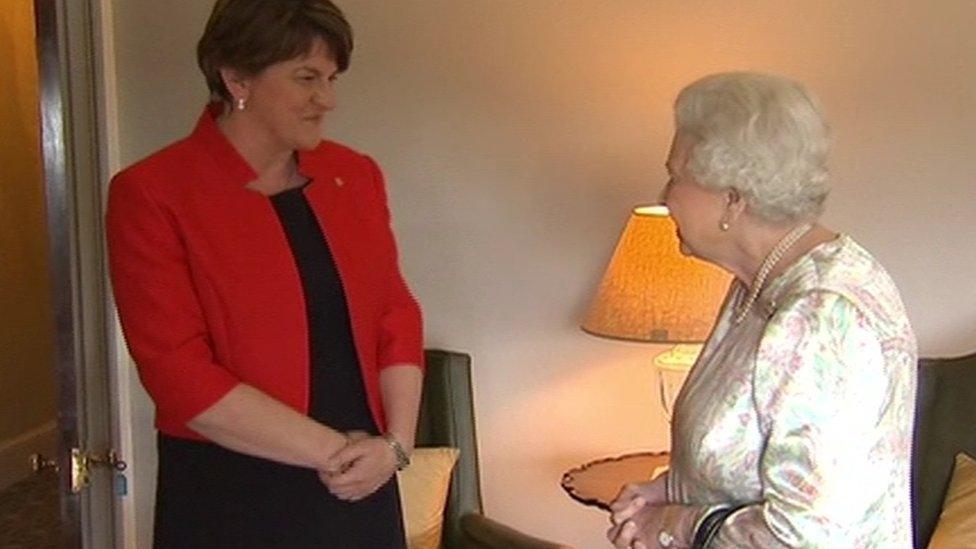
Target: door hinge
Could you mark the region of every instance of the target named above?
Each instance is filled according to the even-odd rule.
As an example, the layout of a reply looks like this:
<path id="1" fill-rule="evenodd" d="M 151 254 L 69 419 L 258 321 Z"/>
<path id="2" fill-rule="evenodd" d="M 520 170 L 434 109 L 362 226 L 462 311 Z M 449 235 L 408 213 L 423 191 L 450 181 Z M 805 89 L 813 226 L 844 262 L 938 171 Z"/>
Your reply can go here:
<path id="1" fill-rule="evenodd" d="M 71 489 L 72 493 L 78 493 L 91 484 L 91 468 L 98 466 L 105 467 L 109 467 L 118 472 L 124 471 L 127 467 L 127 463 L 120 458 L 115 450 L 110 450 L 104 454 L 87 453 L 77 448 L 73 448 L 71 454 Z"/>

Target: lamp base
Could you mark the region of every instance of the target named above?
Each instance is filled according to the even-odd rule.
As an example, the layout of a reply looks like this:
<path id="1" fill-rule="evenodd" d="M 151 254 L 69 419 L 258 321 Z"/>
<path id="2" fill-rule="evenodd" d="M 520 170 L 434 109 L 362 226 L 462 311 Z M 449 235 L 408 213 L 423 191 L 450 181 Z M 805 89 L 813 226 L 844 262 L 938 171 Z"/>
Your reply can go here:
<path id="1" fill-rule="evenodd" d="M 672 348 L 657 355 L 654 360 L 654 366 L 659 370 L 682 372 L 688 372 L 696 361 L 702 349 L 703 344 L 678 344 Z"/>
<path id="2" fill-rule="evenodd" d="M 673 407 L 682 386 L 689 371 L 695 363 L 702 348 L 702 344 L 679 344 L 668 350 L 663 352 L 656 356 L 653 363 L 657 372 L 661 402 L 666 417 L 669 423 L 672 421 Z"/>

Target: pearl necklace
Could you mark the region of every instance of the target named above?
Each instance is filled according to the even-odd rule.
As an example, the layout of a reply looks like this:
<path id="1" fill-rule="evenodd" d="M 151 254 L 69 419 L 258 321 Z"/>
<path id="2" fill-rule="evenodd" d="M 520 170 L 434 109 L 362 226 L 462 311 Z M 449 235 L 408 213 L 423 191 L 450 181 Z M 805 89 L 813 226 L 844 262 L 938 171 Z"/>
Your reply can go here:
<path id="1" fill-rule="evenodd" d="M 733 323 L 738 324 L 742 322 L 756 301 L 763 287 L 767 277 L 788 249 L 792 246 L 811 229 L 812 225 L 808 222 L 796 227 L 780 240 L 762 262 L 745 301 L 742 306 L 737 308 Z"/>

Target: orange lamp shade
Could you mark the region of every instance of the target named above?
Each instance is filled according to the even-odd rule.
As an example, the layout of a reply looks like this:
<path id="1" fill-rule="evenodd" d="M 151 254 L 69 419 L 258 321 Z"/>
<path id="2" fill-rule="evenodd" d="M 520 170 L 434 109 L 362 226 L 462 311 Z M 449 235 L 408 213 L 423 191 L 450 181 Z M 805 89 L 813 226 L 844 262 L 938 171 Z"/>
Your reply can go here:
<path id="1" fill-rule="evenodd" d="M 732 278 L 720 268 L 681 254 L 674 224 L 665 205 L 634 207 L 582 326 L 583 330 L 594 335 L 636 341 L 670 343 L 698 343 L 707 338 Z"/>

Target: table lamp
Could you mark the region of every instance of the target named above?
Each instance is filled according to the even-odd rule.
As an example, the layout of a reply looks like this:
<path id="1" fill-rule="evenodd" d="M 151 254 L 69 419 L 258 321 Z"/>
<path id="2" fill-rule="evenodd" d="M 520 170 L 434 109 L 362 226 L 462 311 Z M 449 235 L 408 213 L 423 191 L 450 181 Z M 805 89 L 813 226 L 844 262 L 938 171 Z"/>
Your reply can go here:
<path id="1" fill-rule="evenodd" d="M 633 208 L 581 328 L 587 333 L 606 338 L 655 343 L 672 343 L 677 345 L 655 357 L 654 365 L 658 375 L 662 403 L 669 420 L 674 399 L 711 329 L 730 282 L 730 275 L 715 266 L 681 254 L 675 226 L 665 205 L 650 205 Z"/>

